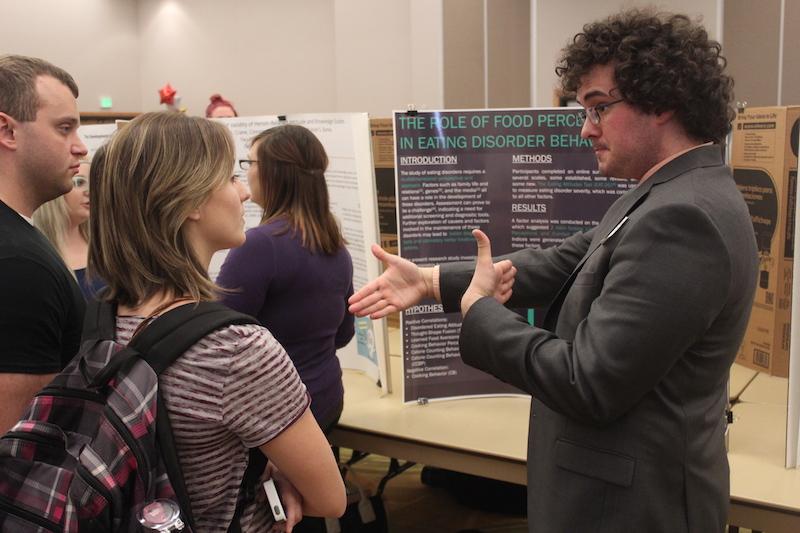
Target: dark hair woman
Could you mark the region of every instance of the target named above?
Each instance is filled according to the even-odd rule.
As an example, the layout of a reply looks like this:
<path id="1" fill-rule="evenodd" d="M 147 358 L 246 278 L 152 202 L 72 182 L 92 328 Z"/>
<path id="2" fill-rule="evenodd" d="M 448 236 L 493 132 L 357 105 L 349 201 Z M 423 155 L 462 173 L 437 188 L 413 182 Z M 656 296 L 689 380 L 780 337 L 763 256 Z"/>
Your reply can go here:
<path id="1" fill-rule="evenodd" d="M 299 125 L 282 125 L 262 132 L 253 139 L 247 160 L 239 161 L 246 171 L 253 199 L 263 210 L 261 225 L 248 231 L 245 244 L 230 253 L 222 267 L 217 284 L 229 290 L 221 299 L 232 308 L 257 317 L 285 348 L 295 365 L 312 398 L 311 409 L 321 428 L 327 432 L 338 421 L 343 405 L 343 388 L 336 350 L 349 342 L 354 333 L 354 318 L 347 311 L 347 299 L 352 293 L 352 262 L 337 222 L 330 210 L 328 192 L 324 176 L 328 163 L 324 147 L 311 131 Z"/>

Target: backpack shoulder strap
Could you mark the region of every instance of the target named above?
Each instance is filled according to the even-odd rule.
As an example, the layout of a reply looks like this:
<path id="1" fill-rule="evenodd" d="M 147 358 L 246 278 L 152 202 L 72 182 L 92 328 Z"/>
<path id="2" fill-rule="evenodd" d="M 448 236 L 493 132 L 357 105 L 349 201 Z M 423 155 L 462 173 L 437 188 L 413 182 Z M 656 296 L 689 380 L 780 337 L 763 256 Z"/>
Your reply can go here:
<path id="1" fill-rule="evenodd" d="M 82 340 L 97 339 L 111 340 L 115 338 L 116 318 L 116 304 L 109 302 L 91 299 L 87 303 L 82 332 Z"/>
<path id="2" fill-rule="evenodd" d="M 153 369 L 159 375 L 190 347 L 210 333 L 224 326 L 239 324 L 260 324 L 255 318 L 232 310 L 218 302 L 200 302 L 196 304 L 187 304 L 171 310 L 158 317 L 138 334 L 130 344 Z"/>
<path id="3" fill-rule="evenodd" d="M 259 324 L 255 318 L 236 312 L 217 302 L 202 302 L 180 306 L 167 312 L 157 318 L 143 330 L 130 344 L 153 369 L 158 376 L 189 348 L 208 334 L 224 326 L 238 324 Z M 157 405 L 156 430 L 159 447 L 166 471 L 174 490 L 183 516 L 191 531 L 196 530 L 187 491 L 175 445 L 170 419 L 159 388 Z M 241 503 L 237 502 L 238 515 L 242 514 L 238 509 Z"/>

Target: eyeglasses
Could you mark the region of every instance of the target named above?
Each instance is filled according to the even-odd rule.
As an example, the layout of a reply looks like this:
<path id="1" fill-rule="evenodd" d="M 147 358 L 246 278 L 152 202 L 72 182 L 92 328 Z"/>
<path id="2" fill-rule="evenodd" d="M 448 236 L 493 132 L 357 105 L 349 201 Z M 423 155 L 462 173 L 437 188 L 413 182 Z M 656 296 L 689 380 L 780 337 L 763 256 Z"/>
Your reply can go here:
<path id="1" fill-rule="evenodd" d="M 238 163 L 241 170 L 248 171 L 252 164 L 258 163 L 257 162 L 257 160 L 241 159 L 243 160 L 238 160 Z"/>
<path id="2" fill-rule="evenodd" d="M 74 188 L 84 190 L 89 190 L 89 180 L 85 177 L 78 175 L 72 177 L 73 186 Z"/>
<path id="3" fill-rule="evenodd" d="M 599 104 L 586 108 L 578 113 L 582 122 L 585 122 L 587 117 L 593 125 L 599 125 L 601 121 L 601 117 L 609 107 L 617 103 L 623 102 L 624 98 Z"/>

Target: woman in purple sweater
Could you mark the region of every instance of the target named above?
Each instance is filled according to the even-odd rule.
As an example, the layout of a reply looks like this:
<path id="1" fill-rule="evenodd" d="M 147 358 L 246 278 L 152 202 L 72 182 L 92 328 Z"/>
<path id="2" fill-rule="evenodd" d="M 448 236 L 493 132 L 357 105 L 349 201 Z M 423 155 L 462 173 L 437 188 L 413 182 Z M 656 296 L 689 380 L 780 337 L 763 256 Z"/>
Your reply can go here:
<path id="1" fill-rule="evenodd" d="M 231 251 L 222 267 L 217 283 L 228 290 L 221 299 L 233 309 L 255 316 L 270 330 L 292 359 L 312 398 L 311 409 L 322 430 L 327 432 L 338 422 L 343 406 L 343 387 L 336 349 L 345 346 L 354 335 L 354 318 L 347 310 L 347 300 L 353 292 L 351 258 L 336 220 L 329 208 L 329 199 L 324 174 L 329 162 L 323 146 L 311 131 L 299 125 L 281 125 L 258 134 L 253 140 L 247 160 L 238 162 L 246 172 L 253 200 L 264 209 L 261 224 L 247 232 L 245 245 Z"/>

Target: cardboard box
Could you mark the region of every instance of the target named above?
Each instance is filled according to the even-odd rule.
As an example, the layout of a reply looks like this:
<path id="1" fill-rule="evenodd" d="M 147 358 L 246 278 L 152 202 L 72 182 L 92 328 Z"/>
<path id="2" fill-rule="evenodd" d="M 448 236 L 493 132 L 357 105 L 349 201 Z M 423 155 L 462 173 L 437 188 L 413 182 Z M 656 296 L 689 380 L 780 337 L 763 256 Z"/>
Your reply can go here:
<path id="1" fill-rule="evenodd" d="M 756 293 L 749 324 L 736 361 L 751 368 L 777 376 L 788 377 L 791 318 L 792 275 L 794 248 L 794 226 L 798 156 L 797 155 L 798 129 L 800 122 L 800 106 L 748 108 L 739 113 L 733 127 L 732 164 L 735 180 L 749 207 L 756 236 L 759 256 L 759 268 Z"/>
<path id="2" fill-rule="evenodd" d="M 394 144 L 393 122 L 391 118 L 376 118 L 370 120 L 373 158 L 375 169 L 375 173 L 381 247 L 390 253 L 397 254 L 398 250 L 397 219 L 397 205 L 395 189 Z M 395 313 L 387 317 L 387 324 L 391 327 L 399 327 L 399 313 Z"/>

